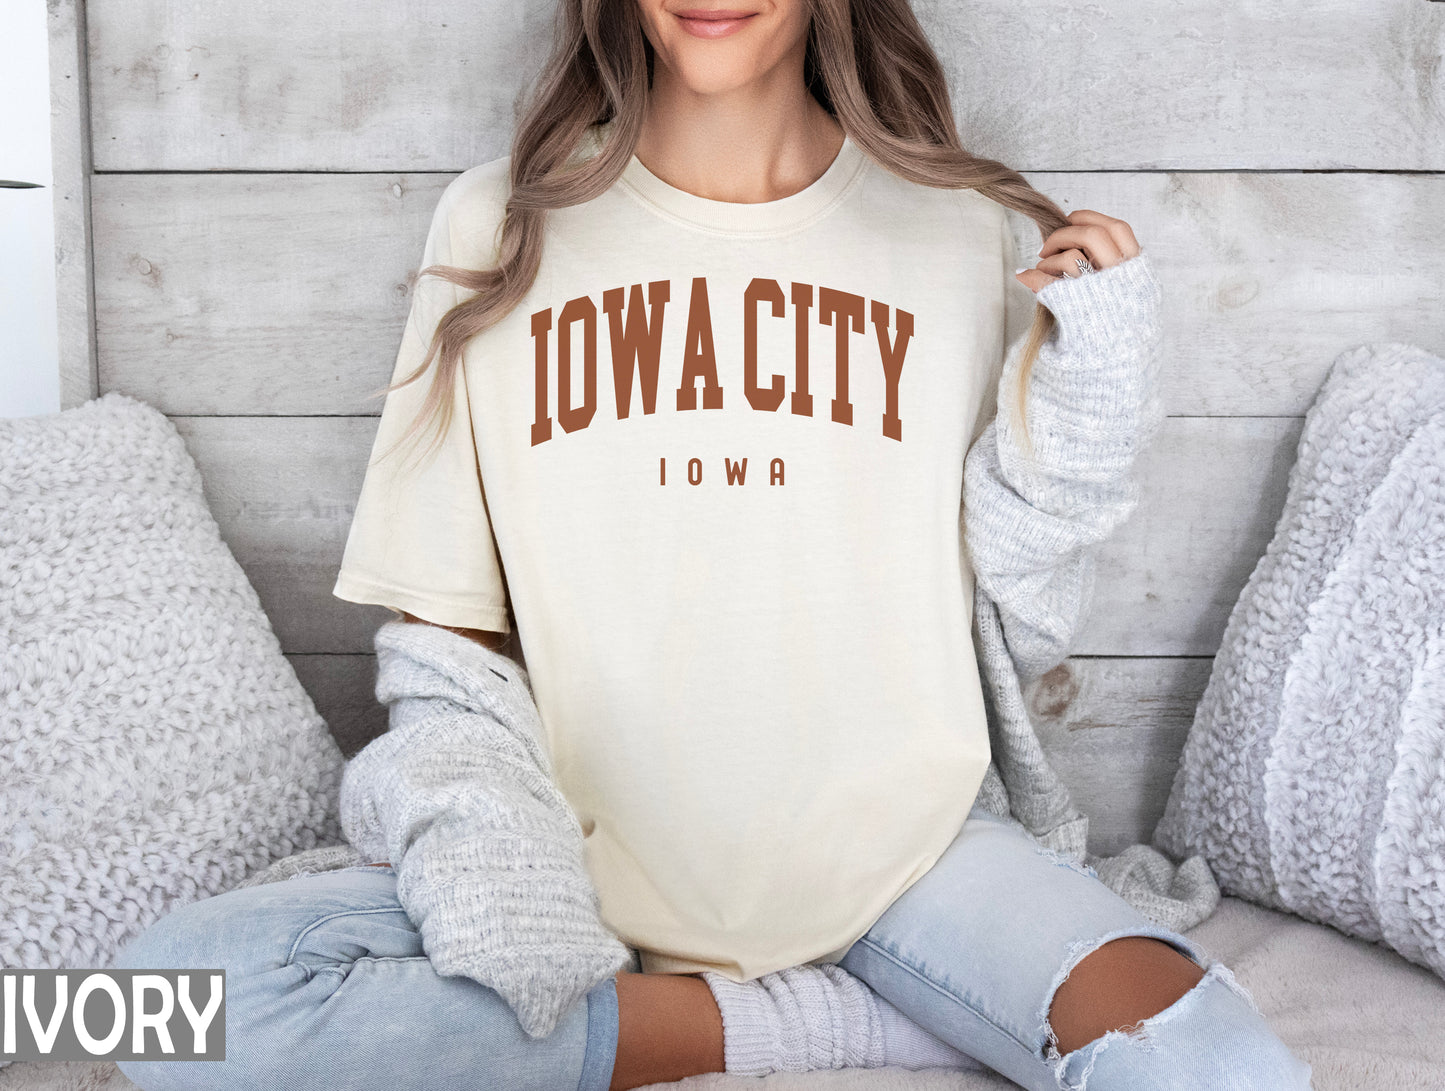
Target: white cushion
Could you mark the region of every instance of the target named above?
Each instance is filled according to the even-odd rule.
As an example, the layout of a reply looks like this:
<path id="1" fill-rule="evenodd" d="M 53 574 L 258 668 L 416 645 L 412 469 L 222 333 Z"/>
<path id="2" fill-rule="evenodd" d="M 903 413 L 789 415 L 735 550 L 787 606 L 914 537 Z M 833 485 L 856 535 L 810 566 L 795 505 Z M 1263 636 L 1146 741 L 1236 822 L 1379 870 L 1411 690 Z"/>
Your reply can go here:
<path id="1" fill-rule="evenodd" d="M 1186 744 L 1154 844 L 1170 855 L 1203 854 L 1223 891 L 1388 946 L 1445 977 L 1445 360 L 1411 344 L 1366 344 L 1338 356 L 1306 417 L 1282 515 L 1274 536 L 1233 609 Z"/>
<path id="2" fill-rule="evenodd" d="M 127 941 L 174 907 L 228 890 L 281 857 L 341 840 L 337 809 L 342 755 L 282 651 L 253 588 L 223 540 L 202 493 L 202 479 L 178 432 L 162 412 L 115 391 L 58 414 L 0 420 L 0 893 L 0 968 L 104 968 Z"/>

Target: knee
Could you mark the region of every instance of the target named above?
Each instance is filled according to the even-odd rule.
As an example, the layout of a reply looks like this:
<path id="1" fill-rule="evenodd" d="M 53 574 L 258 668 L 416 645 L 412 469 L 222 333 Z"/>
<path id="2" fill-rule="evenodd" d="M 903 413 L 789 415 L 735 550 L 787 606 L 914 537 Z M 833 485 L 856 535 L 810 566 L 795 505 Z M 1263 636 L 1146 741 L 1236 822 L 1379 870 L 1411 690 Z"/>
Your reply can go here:
<path id="1" fill-rule="evenodd" d="M 1204 977 L 1204 968 L 1167 942 L 1152 936 L 1121 936 L 1103 943 L 1081 959 L 1057 988 L 1050 1003 L 1048 1018 L 1051 1039 L 1060 1053 L 1069 1053 L 1113 1030 L 1123 1030 L 1137 1024 L 1177 1002 Z"/>
<path id="2" fill-rule="evenodd" d="M 301 988 L 312 975 L 312 969 L 295 963 L 293 955 L 299 939 L 317 918 L 323 918 L 331 909 L 297 878 L 294 886 L 275 885 L 231 890 L 172 908 L 122 946 L 111 964 L 118 969 L 219 970 L 224 972 L 223 1061 L 192 1061 L 175 1059 L 117 1060 L 117 1067 L 143 1091 L 197 1091 L 285 1085 L 286 1075 L 272 1070 L 272 1063 L 288 1028 L 288 1003 L 292 1016 L 306 1005 L 308 994 Z"/>
<path id="3" fill-rule="evenodd" d="M 215 941 L 225 930 L 218 919 L 229 894 L 220 894 L 172 907 L 121 946 L 112 961 L 112 967 L 127 969 L 171 969 L 221 966 L 214 958 L 221 953 Z"/>
<path id="4" fill-rule="evenodd" d="M 1147 1088 L 1176 1085 L 1178 1071 L 1192 1072 L 1197 1086 L 1225 1086 L 1242 1091 L 1310 1091 L 1312 1070 L 1271 1029 L 1251 996 L 1224 965 L 1215 961 L 1207 969 L 1172 945 L 1155 937 L 1129 936 L 1105 942 L 1078 962 L 1050 1001 L 1047 1027 L 1058 1084 L 1076 1091 L 1085 1091 L 1092 1075 L 1098 1086 Z M 1058 1033 L 1053 1023 L 1060 1022 L 1065 1033 Z"/>

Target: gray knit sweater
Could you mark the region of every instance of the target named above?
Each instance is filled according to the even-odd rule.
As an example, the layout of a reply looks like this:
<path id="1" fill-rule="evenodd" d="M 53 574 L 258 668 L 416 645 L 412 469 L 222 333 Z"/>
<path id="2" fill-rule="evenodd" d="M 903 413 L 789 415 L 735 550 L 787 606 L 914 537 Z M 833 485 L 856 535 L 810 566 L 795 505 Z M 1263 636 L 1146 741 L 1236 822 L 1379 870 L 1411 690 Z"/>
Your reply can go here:
<path id="1" fill-rule="evenodd" d="M 439 626 L 390 620 L 376 632 L 378 700 L 389 706 L 390 729 L 350 760 L 343 776 L 340 798 L 342 831 L 364 861 L 392 861 L 397 877 L 397 897 L 420 932 L 424 949 L 439 975 L 466 975 L 494 989 L 510 1004 L 524 1029 L 534 1037 L 550 1034 L 563 1012 L 630 961 L 630 950 L 600 921 L 598 897 L 582 862 L 582 828 L 554 780 L 539 715 L 525 669 L 506 656 Z"/>
<path id="2" fill-rule="evenodd" d="M 1164 417 L 1158 386 L 1161 362 L 1160 287 L 1146 248 L 1134 257 L 1087 275 L 1048 283 L 1034 296 L 1056 316 L 1056 330 L 1042 347 L 1030 377 L 1026 412 L 1033 457 L 1027 455 L 1009 407 L 1016 394 L 1022 342 L 1011 347 L 998 382 L 999 409 L 966 456 L 964 481 L 965 541 L 975 573 L 975 638 L 988 715 L 992 759 L 976 799 L 987 811 L 1016 817 L 1039 842 L 1092 865 L 1104 882 L 1156 923 L 1182 931 L 1211 915 L 1221 892 L 1203 856 L 1194 855 L 1178 865 L 1148 844 L 1134 844 L 1116 856 L 1102 857 L 1087 852 L 1087 822 L 1045 755 L 1027 712 L 1022 688 L 1061 663 L 1087 617 L 1093 591 L 1095 550 L 1136 508 L 1141 490 L 1133 473 L 1138 454 L 1155 438 Z"/>
<path id="3" fill-rule="evenodd" d="M 1000 409 L 971 448 L 965 463 L 964 540 L 976 574 L 975 632 L 993 757 L 977 798 L 987 810 L 1017 818 L 1040 843 L 1094 864 L 1101 879 L 1155 921 L 1183 930 L 1212 913 L 1220 893 L 1201 856 L 1178 866 L 1146 844 L 1106 860 L 1086 853 L 1087 823 L 1046 758 L 1022 700 L 1022 686 L 1061 663 L 1087 614 L 1093 585 L 1093 549 L 1131 513 L 1139 498 L 1133 463 L 1163 419 L 1158 396 L 1160 290 L 1146 252 L 1092 274 L 1052 282 L 1035 295 L 1059 320 L 1032 372 L 1027 405 L 1034 455 L 1027 457 L 1008 408 L 1016 389 L 1021 341 L 1012 347 L 998 382 Z M 342 828 L 358 860 L 394 862 L 399 900 L 420 928 L 427 953 L 442 974 L 465 974 L 499 991 L 532 1036 L 550 1034 L 562 1012 L 629 962 L 630 952 L 600 921 L 598 899 L 583 866 L 580 825 L 554 784 L 527 672 L 512 659 L 437 626 L 391 621 L 377 631 L 377 699 L 389 706 L 390 730 L 350 760 L 341 787 Z"/>

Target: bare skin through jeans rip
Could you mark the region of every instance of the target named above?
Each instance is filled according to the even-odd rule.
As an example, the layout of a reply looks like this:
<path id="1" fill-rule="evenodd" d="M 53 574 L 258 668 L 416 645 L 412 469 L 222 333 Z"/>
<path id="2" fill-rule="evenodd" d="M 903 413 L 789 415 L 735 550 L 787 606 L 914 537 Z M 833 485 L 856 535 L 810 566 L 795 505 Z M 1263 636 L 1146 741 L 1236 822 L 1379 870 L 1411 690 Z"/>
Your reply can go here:
<path id="1" fill-rule="evenodd" d="M 1153 936 L 1125 935 L 1101 943 L 1076 963 L 1055 991 L 1050 1004 L 1047 1027 L 1051 1042 L 1059 1054 L 1071 1053 L 1113 1030 L 1139 1031 L 1139 1024 L 1174 1004 L 1203 979 L 1207 970 L 1171 944 Z"/>
<path id="2" fill-rule="evenodd" d="M 1137 1032 L 1141 1023 L 1176 1002 L 1203 979 L 1207 970 L 1167 941 L 1153 936 L 1125 935 L 1105 941 L 1086 954 L 1068 971 L 1051 998 L 1046 1029 L 1054 1049 L 1060 1054 L 1070 1053 L 1114 1030 Z M 1074 855 L 1037 844 L 1036 851 L 1059 866 L 1098 879 L 1097 871 Z"/>

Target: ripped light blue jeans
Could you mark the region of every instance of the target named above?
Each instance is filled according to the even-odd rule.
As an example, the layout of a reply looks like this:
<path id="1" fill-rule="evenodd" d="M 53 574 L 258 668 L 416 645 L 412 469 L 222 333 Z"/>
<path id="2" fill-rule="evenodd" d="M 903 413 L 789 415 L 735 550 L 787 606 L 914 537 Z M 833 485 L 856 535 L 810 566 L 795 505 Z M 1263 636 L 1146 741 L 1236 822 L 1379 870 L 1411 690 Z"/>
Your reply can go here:
<path id="1" fill-rule="evenodd" d="M 1003 819 L 975 805 L 962 829 L 938 862 L 897 900 L 839 962 L 921 1027 L 1030 1091 L 1308 1091 L 1311 1069 L 1274 1034 L 1249 994 L 1226 967 L 1181 933 L 1156 925 L 1100 880 L 1092 868 L 1038 844 L 1014 818 Z M 1167 942 L 1207 970 L 1199 982 L 1174 1003 L 1129 1030 L 1113 1030 L 1062 1056 L 1046 1017 L 1055 992 L 1079 961 L 1105 942 L 1125 936 L 1150 936 Z"/>
<path id="2" fill-rule="evenodd" d="M 946 853 L 847 951 L 840 964 L 922 1027 L 1027 1089 L 1292 1091 L 1309 1088 L 1310 1068 L 1280 1042 L 1230 971 L 1181 934 L 1154 925 L 1083 866 L 1038 845 L 1014 819 L 1000 819 L 976 806 Z M 234 890 L 179 907 L 156 922 L 121 951 L 113 965 L 122 968 L 226 968 L 226 1060 L 217 1062 L 118 1061 L 121 1071 L 145 1091 L 267 1088 L 271 1091 L 330 1088 L 447 1091 L 486 1086 L 519 1091 L 607 1091 L 612 1077 L 619 1023 L 615 978 L 601 983 L 564 1015 L 552 1035 L 532 1040 L 497 993 L 469 978 L 438 976 L 425 956 L 419 934 L 397 900 L 390 866 L 358 866 Z M 1158 937 L 1208 969 L 1201 981 L 1178 1001 L 1128 1031 L 1112 1031 L 1061 1057 L 1046 1018 L 1054 992 L 1079 960 L 1109 939 L 1131 935 Z"/>

